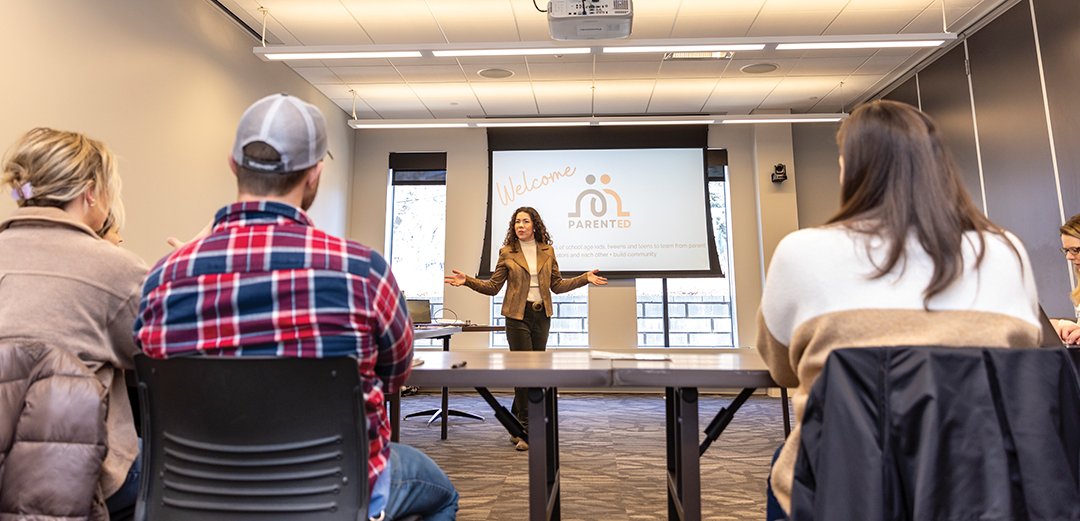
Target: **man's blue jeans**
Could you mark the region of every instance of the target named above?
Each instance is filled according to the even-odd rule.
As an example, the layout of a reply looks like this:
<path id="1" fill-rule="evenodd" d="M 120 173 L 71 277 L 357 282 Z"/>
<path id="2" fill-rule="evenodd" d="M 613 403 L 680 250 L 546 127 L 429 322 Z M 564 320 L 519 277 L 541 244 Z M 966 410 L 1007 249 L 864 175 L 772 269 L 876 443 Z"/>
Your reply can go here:
<path id="1" fill-rule="evenodd" d="M 386 510 L 386 520 L 391 521 L 409 514 L 421 514 L 425 521 L 453 521 L 456 517 L 459 496 L 450 480 L 434 461 L 418 450 L 407 445 L 391 443 L 390 465 L 391 471 L 391 483 L 388 504 Z"/>

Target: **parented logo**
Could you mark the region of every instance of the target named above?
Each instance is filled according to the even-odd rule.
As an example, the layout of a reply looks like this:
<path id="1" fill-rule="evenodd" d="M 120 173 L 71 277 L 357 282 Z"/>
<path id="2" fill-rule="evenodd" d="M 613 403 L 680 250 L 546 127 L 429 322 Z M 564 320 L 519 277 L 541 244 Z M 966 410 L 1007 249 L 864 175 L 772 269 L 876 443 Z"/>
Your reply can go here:
<path id="1" fill-rule="evenodd" d="M 569 228 L 627 228 L 631 227 L 631 220 L 622 218 L 630 217 L 630 212 L 624 211 L 622 199 L 616 191 L 606 188 L 599 190 L 592 188 L 587 188 L 578 195 L 575 202 L 574 211 L 569 213 Z M 594 218 L 582 218 L 582 204 L 588 198 L 588 208 Z M 610 218 L 608 211 L 608 194 L 614 200 L 615 219 Z M 609 175 L 604 174 L 600 176 L 600 182 L 604 185 L 610 184 L 611 179 Z M 585 177 L 585 182 L 589 185 L 593 185 L 596 181 L 596 176 L 590 174 Z"/>

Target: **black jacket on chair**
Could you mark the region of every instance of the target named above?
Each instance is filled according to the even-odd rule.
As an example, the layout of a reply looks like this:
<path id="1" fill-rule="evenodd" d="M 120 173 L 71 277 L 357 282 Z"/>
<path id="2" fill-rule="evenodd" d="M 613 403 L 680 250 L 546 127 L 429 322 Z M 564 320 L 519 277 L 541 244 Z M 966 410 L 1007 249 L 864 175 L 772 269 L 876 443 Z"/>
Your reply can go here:
<path id="1" fill-rule="evenodd" d="M 823 371 L 812 389 L 802 421 L 802 439 L 795 468 L 790 517 L 791 521 L 818 520 L 1080 520 L 1080 386 L 1076 370 L 1064 349 L 1012 349 L 913 347 L 839 349 L 830 354 Z"/>

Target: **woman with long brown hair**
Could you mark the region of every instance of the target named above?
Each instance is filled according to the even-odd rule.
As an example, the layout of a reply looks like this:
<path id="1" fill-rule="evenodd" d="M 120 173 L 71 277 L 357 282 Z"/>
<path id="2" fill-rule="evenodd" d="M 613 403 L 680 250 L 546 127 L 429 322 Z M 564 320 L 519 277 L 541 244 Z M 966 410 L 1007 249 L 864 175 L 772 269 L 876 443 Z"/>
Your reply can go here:
<path id="1" fill-rule="evenodd" d="M 797 231 L 782 239 L 771 260 L 759 311 L 757 345 L 777 384 L 795 389 L 792 398 L 797 422 L 773 466 L 769 484 L 781 509 L 789 512 L 794 466 L 799 448 L 801 419 L 812 386 L 831 350 L 847 347 L 938 345 L 942 346 L 1029 347 L 1039 345 L 1040 329 L 1036 288 L 1027 254 L 1019 239 L 985 218 L 969 197 L 942 138 L 930 117 L 907 104 L 878 100 L 857 108 L 839 129 L 841 192 L 841 210 L 825 226 Z M 770 519 L 784 515 L 770 508 Z"/>
<path id="2" fill-rule="evenodd" d="M 506 319 L 506 336 L 511 351 L 545 351 L 553 308 L 551 293 L 564 293 L 591 283 L 595 285 L 606 285 L 606 278 L 597 275 L 598 269 L 570 279 L 563 279 L 559 270 L 551 238 L 537 210 L 531 207 L 521 207 L 514 211 L 491 279 L 486 281 L 474 278 L 452 269 L 453 276 L 445 276 L 445 282 L 455 286 L 464 285 L 484 295 L 496 295 L 507 281 L 508 285 L 501 312 Z M 524 427 L 528 426 L 527 388 L 516 388 L 512 411 Z M 517 444 L 518 450 L 526 450 L 528 445 L 515 437 L 511 441 Z"/>

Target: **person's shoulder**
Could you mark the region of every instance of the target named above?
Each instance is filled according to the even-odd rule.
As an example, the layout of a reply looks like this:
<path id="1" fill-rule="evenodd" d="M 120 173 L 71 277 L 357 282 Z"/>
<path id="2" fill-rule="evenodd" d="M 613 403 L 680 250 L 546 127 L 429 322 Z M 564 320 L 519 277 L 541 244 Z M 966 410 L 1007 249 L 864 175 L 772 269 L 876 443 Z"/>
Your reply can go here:
<path id="1" fill-rule="evenodd" d="M 852 231 L 840 226 L 824 226 L 801 229 L 790 233 L 783 238 L 777 246 L 775 255 L 779 254 L 804 256 L 834 252 L 836 247 L 843 245 L 849 245 L 853 243 Z"/>

